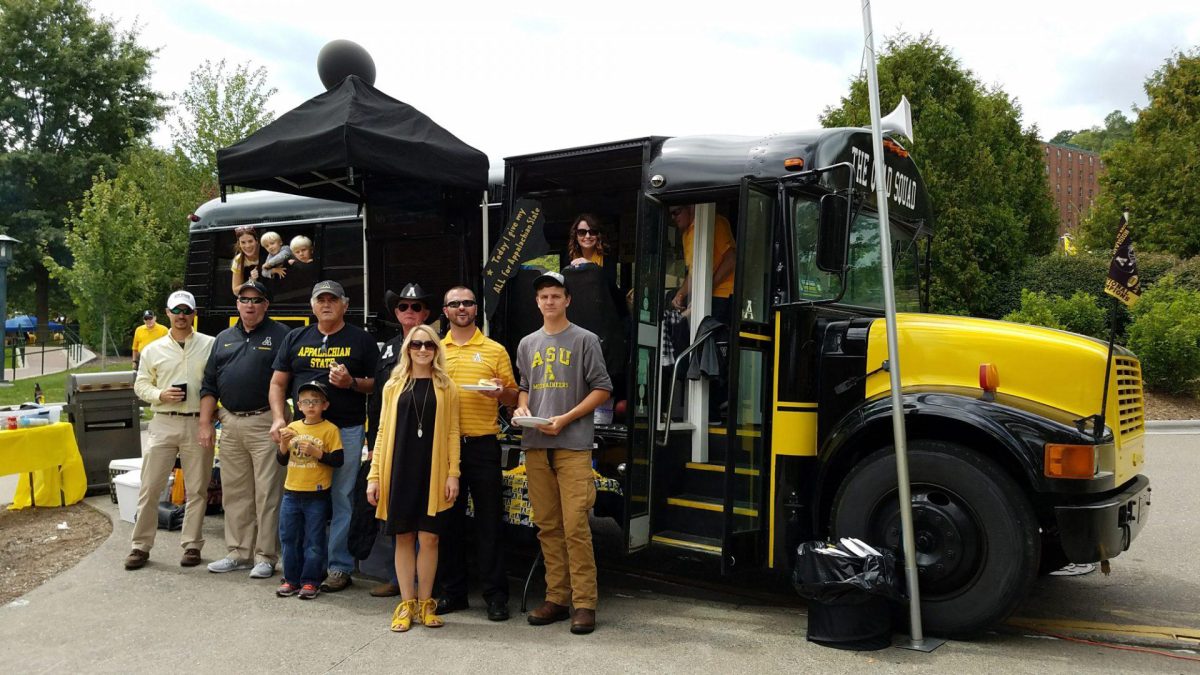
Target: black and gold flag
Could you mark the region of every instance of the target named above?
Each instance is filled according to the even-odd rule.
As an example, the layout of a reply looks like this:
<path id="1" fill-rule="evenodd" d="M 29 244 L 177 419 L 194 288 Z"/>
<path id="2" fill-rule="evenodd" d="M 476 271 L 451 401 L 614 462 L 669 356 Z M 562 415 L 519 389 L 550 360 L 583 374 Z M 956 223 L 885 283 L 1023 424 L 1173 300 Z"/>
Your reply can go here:
<path id="1" fill-rule="evenodd" d="M 513 204 L 513 220 L 503 229 L 482 271 L 486 316 L 491 317 L 497 307 L 500 295 L 507 281 L 517 273 L 521 262 L 543 255 L 550 249 L 543 233 L 545 220 L 542 205 L 536 200 L 522 199 Z"/>
<path id="2" fill-rule="evenodd" d="M 1105 292 L 1128 306 L 1134 304 L 1140 297 L 1142 290 L 1137 269 L 1137 262 L 1128 225 L 1128 213 L 1123 213 L 1120 220 L 1115 244 L 1105 285 Z"/>

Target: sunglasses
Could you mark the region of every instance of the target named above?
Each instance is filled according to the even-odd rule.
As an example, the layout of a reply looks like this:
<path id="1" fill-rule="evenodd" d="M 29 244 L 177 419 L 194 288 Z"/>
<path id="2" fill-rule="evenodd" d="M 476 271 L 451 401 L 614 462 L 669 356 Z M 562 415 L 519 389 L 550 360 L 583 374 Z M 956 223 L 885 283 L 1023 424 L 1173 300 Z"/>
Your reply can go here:
<path id="1" fill-rule="evenodd" d="M 187 307 L 176 307 L 168 310 L 171 314 L 176 315 L 190 315 L 194 313 L 194 309 Z"/>
<path id="2" fill-rule="evenodd" d="M 254 227 L 244 226 L 240 226 L 235 229 L 235 235 L 240 236 L 246 234 L 256 234 L 256 231 Z"/>
<path id="3" fill-rule="evenodd" d="M 600 233 L 596 230 L 585 228 L 578 228 L 576 231 L 577 236 L 583 237 L 590 236 L 594 236 L 598 237 Z"/>
<path id="4" fill-rule="evenodd" d="M 419 302 L 415 303 L 400 303 L 396 305 L 396 310 L 403 312 L 410 310 L 414 312 L 422 312 L 425 306 Z"/>
<path id="5" fill-rule="evenodd" d="M 408 349 L 411 351 L 423 351 L 421 350 L 437 351 L 437 341 L 428 341 L 414 340 L 409 343 Z"/>
<path id="6" fill-rule="evenodd" d="M 242 304 L 252 304 L 257 305 L 266 302 L 266 299 L 262 297 L 247 297 L 239 296 L 237 299 L 238 302 Z"/>
<path id="7" fill-rule="evenodd" d="M 453 300 L 445 303 L 445 307 L 456 309 L 460 307 L 471 308 L 477 305 L 477 301 L 468 299 L 466 300 Z"/>
<path id="8" fill-rule="evenodd" d="M 323 399 L 309 398 L 298 399 L 298 403 L 303 406 L 315 406 L 319 405 L 325 401 Z"/>

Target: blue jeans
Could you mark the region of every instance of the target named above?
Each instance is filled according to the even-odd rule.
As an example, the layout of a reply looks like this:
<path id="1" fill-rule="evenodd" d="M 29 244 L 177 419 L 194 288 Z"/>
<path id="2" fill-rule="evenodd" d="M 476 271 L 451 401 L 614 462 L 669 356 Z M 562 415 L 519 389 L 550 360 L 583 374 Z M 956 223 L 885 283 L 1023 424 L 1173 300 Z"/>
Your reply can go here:
<path id="1" fill-rule="evenodd" d="M 325 577 L 326 535 L 326 526 L 329 510 L 329 500 L 325 498 L 306 498 L 285 492 L 281 501 L 279 519 L 279 536 L 281 544 L 284 579 L 294 585 L 314 584 L 319 585 Z"/>
<path id="2" fill-rule="evenodd" d="M 328 552 L 328 570 L 350 574 L 354 569 L 355 561 L 348 549 L 348 540 L 353 502 L 352 496 L 361 462 L 361 451 L 364 439 L 364 425 L 339 428 L 345 459 L 343 466 L 334 469 L 331 489 L 332 505 L 332 515 L 329 527 Z"/>

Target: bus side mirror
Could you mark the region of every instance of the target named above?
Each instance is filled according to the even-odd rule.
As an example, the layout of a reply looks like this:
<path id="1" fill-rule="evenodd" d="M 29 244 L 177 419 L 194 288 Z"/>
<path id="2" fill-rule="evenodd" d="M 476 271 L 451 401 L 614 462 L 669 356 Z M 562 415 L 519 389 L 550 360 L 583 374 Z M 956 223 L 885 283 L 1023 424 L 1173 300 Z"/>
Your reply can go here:
<path id="1" fill-rule="evenodd" d="M 850 211 L 848 198 L 840 195 L 828 194 L 821 197 L 816 253 L 816 266 L 822 271 L 841 275 L 846 269 L 849 240 L 849 219 Z"/>

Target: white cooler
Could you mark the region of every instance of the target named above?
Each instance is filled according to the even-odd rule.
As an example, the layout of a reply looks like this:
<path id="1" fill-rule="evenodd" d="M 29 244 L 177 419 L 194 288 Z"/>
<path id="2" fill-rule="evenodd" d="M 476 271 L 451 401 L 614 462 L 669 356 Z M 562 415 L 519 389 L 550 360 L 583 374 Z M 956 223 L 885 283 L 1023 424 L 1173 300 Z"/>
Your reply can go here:
<path id="1" fill-rule="evenodd" d="M 140 471 L 131 471 L 118 475 L 112 479 L 115 488 L 120 518 L 125 521 L 131 523 L 135 522 L 138 499 L 140 488 Z"/>

